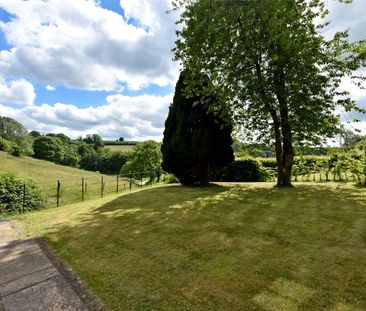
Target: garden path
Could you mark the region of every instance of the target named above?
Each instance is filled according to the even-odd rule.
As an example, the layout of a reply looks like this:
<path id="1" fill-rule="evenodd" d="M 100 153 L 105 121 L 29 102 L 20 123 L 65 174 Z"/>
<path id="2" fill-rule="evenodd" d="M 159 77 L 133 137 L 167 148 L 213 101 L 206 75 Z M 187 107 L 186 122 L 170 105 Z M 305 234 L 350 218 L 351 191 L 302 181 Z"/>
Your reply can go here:
<path id="1" fill-rule="evenodd" d="M 22 233 L 22 228 L 20 223 L 12 220 L 0 219 L 0 311 L 22 311 L 55 310 L 53 311 L 65 310 L 69 311 L 76 310 L 80 311 L 87 310 L 103 310 L 102 306 L 84 287 L 76 276 L 57 258 L 43 241 L 39 239 L 24 239 Z"/>

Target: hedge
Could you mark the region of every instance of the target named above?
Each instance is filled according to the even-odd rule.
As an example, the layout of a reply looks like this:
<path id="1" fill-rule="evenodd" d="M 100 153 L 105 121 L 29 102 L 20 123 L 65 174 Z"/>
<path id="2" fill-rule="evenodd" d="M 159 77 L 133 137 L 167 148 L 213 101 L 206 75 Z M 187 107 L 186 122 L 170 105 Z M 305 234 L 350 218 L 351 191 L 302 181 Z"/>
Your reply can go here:
<path id="1" fill-rule="evenodd" d="M 259 162 L 255 159 L 247 158 L 248 159 L 235 160 L 225 167 L 223 169 L 219 170 L 216 176 L 215 181 L 238 182 L 254 182 L 263 180 L 263 173 L 260 166 Z"/>
<path id="2" fill-rule="evenodd" d="M 44 207 L 44 195 L 36 183 L 32 180 L 25 180 L 18 177 L 13 173 L 6 173 L 1 175 L 0 176 L 0 213 L 18 213 L 26 211 L 38 209 Z"/>

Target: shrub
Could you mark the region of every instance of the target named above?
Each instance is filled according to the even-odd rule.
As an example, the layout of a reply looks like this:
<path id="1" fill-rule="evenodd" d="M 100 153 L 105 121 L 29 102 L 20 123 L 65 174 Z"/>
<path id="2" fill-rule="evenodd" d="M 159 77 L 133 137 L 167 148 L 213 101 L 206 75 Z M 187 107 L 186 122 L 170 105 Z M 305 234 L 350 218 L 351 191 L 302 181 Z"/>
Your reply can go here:
<path id="1" fill-rule="evenodd" d="M 1 137 L 0 138 L 0 151 L 9 151 L 11 147 L 11 142 L 10 142 L 7 140 Z"/>
<path id="2" fill-rule="evenodd" d="M 254 182 L 263 180 L 263 171 L 261 170 L 259 162 L 254 159 L 249 158 L 245 159 L 234 161 L 220 170 L 216 176 L 216 181 L 239 182 Z"/>
<path id="3" fill-rule="evenodd" d="M 266 168 L 273 169 L 277 169 L 277 165 L 276 158 L 262 158 L 258 159 L 262 166 Z"/>
<path id="4" fill-rule="evenodd" d="M 15 156 L 16 157 L 20 157 L 23 153 L 24 155 L 24 152 L 22 148 L 16 144 L 13 144 L 10 151 L 11 155 Z"/>
<path id="5" fill-rule="evenodd" d="M 20 213 L 18 212 L 33 210 L 41 208 L 44 206 L 44 195 L 43 193 L 35 182 L 31 180 L 26 180 L 19 178 L 13 173 L 7 173 L 0 176 L 0 213 Z"/>
<path id="6" fill-rule="evenodd" d="M 179 181 L 173 174 L 169 174 L 165 176 L 164 181 L 164 182 L 168 184 L 179 183 Z"/>

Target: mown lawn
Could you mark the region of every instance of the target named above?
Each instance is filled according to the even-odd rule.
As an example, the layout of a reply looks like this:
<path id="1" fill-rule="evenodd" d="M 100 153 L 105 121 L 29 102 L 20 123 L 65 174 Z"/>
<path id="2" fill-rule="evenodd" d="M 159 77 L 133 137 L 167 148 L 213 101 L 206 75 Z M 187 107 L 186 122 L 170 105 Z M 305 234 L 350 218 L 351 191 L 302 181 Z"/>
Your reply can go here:
<path id="1" fill-rule="evenodd" d="M 214 186 L 201 189 L 176 186 L 154 188 L 122 196 L 111 200 L 105 199 L 31 213 L 17 217 L 25 221 L 29 235 L 44 235 L 61 257 L 71 266 L 110 309 L 117 310 L 366 310 L 366 190 L 345 185 L 327 184 L 298 184 L 292 189 L 275 189 L 271 183 Z"/>

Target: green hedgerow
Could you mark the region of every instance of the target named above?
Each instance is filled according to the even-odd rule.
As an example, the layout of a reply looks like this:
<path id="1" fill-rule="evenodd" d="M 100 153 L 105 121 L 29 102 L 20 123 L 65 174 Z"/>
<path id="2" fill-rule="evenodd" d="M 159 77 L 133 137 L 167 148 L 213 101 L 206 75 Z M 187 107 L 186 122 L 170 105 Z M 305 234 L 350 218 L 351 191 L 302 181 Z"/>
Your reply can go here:
<path id="1" fill-rule="evenodd" d="M 44 205 L 44 194 L 36 183 L 32 180 L 28 180 L 22 179 L 18 177 L 13 173 L 6 173 L 1 175 L 0 176 L 0 213 L 17 213 L 42 208 Z"/>

